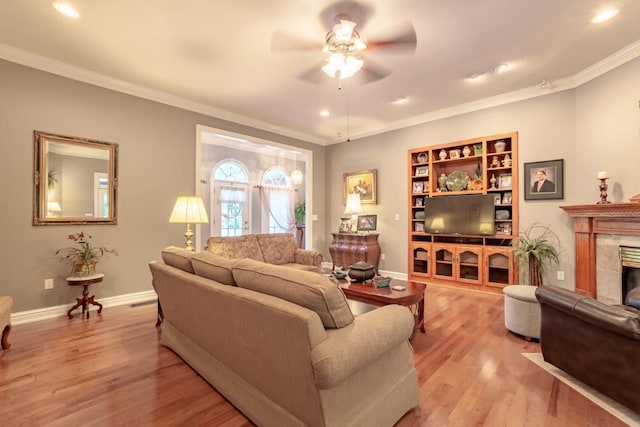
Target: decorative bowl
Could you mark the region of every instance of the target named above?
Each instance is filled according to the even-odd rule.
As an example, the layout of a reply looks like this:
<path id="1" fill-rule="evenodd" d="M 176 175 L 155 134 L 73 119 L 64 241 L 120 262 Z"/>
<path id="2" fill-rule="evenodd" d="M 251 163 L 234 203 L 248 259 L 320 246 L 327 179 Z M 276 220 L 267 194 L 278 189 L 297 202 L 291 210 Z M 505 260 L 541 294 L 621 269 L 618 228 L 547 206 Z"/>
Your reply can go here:
<path id="1" fill-rule="evenodd" d="M 332 272 L 333 276 L 338 279 L 343 279 L 347 277 L 347 272 L 343 270 L 337 270 Z"/>
<path id="2" fill-rule="evenodd" d="M 391 281 L 391 277 L 388 277 L 378 276 L 373 279 L 373 283 L 376 288 L 388 287 Z"/>

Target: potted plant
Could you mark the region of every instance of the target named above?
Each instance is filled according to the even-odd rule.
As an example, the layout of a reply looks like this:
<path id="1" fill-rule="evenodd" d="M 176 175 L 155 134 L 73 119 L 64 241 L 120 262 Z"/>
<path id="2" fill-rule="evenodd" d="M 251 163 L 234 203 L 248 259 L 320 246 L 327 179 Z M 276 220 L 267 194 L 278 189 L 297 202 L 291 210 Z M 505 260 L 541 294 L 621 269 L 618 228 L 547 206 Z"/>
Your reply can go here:
<path id="1" fill-rule="evenodd" d="M 95 273 L 95 265 L 102 257 L 111 254 L 118 255 L 116 251 L 104 246 L 93 246 L 90 241 L 91 235 L 82 232 L 68 235 L 67 239 L 74 241 L 78 245 L 60 249 L 56 251 L 56 255 L 63 261 L 68 262 L 71 266 L 71 275 L 86 275 Z"/>
<path id="2" fill-rule="evenodd" d="M 543 275 L 547 264 L 552 263 L 559 265 L 559 253 L 557 248 L 560 246 L 560 241 L 557 235 L 547 226 L 535 223 L 522 232 L 521 232 L 517 240 L 517 246 L 514 251 L 514 255 L 522 266 L 527 265 L 528 269 L 529 285 L 538 286 L 543 285 Z"/>
<path id="3" fill-rule="evenodd" d="M 306 204 L 305 202 L 301 202 L 296 205 L 294 211 L 297 225 L 300 226 L 304 226 L 305 224 L 306 210 Z"/>

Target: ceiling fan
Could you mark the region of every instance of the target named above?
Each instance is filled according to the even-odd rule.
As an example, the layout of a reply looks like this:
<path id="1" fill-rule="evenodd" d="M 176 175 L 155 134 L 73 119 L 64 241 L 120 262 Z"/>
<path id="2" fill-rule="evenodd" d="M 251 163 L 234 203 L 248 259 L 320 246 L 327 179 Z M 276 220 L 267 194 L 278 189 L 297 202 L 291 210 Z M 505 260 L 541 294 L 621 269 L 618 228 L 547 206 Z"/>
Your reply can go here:
<path id="1" fill-rule="evenodd" d="M 339 81 L 358 74 L 362 76 L 361 81 L 367 83 L 386 78 L 390 73 L 387 68 L 376 64 L 370 57 L 370 53 L 414 53 L 417 42 L 416 33 L 411 23 L 406 23 L 399 27 L 393 28 L 395 36 L 386 39 L 366 41 L 355 28 L 359 25 L 352 16 L 359 16 L 363 25 L 370 11 L 356 2 L 346 1 L 329 7 L 323 11 L 322 16 L 326 17 L 328 13 L 335 13 L 332 25 L 326 34 L 324 43 L 306 41 L 281 32 L 274 33 L 271 45 L 273 51 L 304 51 L 315 50 L 324 55 L 324 60 L 307 71 L 297 77 L 304 81 L 319 84 L 328 81 L 330 77 Z M 340 12 L 341 9 L 350 13 Z"/>

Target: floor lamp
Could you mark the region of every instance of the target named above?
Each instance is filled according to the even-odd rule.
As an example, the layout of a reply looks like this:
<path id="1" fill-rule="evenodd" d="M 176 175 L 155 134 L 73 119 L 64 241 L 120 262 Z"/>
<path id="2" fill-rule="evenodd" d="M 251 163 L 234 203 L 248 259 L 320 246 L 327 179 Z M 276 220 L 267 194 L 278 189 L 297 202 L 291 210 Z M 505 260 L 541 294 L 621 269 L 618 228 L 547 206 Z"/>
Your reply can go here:
<path id="1" fill-rule="evenodd" d="M 189 250 L 194 251 L 195 249 L 192 241 L 193 233 L 189 225 L 193 224 L 208 223 L 208 217 L 202 199 L 196 196 L 180 196 L 177 200 L 174 206 L 173 211 L 169 220 L 170 223 L 178 223 L 187 224 L 187 229 L 184 235 L 186 239 L 186 249 Z"/>

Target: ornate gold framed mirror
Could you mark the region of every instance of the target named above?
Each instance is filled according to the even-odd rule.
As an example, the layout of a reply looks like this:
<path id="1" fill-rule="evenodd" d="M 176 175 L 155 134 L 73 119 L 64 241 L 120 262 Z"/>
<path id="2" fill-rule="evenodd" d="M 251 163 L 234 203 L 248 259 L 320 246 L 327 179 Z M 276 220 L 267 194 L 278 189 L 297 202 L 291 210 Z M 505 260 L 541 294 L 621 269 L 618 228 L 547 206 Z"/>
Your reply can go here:
<path id="1" fill-rule="evenodd" d="M 79 224 L 117 224 L 118 144 L 52 134 L 34 130 L 34 174 L 33 225 Z"/>

